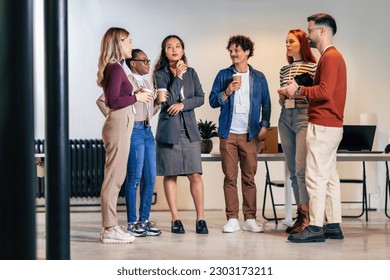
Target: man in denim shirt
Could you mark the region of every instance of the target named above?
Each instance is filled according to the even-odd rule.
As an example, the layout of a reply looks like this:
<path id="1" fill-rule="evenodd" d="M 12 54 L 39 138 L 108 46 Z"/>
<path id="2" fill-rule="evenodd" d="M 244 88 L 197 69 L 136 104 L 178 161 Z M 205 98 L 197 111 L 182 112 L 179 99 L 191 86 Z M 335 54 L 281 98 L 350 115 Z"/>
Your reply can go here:
<path id="1" fill-rule="evenodd" d="M 256 70 L 248 64 L 248 59 L 253 56 L 254 44 L 250 38 L 240 35 L 230 37 L 227 47 L 233 64 L 228 68 L 219 71 L 214 81 L 209 98 L 209 102 L 212 108 L 220 107 L 220 111 L 218 133 L 220 137 L 220 148 L 222 167 L 225 176 L 224 181 L 224 188 L 227 222 L 223 228 L 223 232 L 235 232 L 241 229 L 238 221 L 239 203 L 237 185 L 238 165 L 240 161 L 244 221 L 243 230 L 254 232 L 263 232 L 263 228 L 256 220 L 256 186 L 254 178 L 257 170 L 257 150 L 259 141 L 263 140 L 269 126 L 271 107 L 268 85 L 264 74 Z M 239 74 L 241 79 L 233 81 L 233 74 Z"/>

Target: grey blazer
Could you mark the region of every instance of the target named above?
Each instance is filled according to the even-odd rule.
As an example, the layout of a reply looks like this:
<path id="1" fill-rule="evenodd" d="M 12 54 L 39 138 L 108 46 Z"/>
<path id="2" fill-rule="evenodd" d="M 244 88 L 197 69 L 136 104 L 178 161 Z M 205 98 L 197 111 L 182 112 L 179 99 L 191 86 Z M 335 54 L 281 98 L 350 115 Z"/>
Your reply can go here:
<path id="1" fill-rule="evenodd" d="M 181 125 L 180 118 L 183 117 L 188 136 L 191 142 L 198 141 L 201 139 L 198 128 L 194 109 L 203 105 L 204 103 L 204 93 L 197 74 L 193 68 L 188 67 L 186 72 L 183 75 L 183 79 L 173 76 L 169 68 L 169 64 L 163 69 L 161 69 L 155 73 L 156 85 L 157 88 L 165 88 L 168 90 L 169 94 L 168 100 L 161 106 L 156 133 L 156 141 L 171 144 L 175 144 L 179 143 Z M 184 108 L 181 112 L 174 116 L 168 114 L 167 110 L 170 106 L 180 102 L 184 104 Z M 180 95 L 180 91 L 183 86 L 184 88 L 184 100 Z"/>

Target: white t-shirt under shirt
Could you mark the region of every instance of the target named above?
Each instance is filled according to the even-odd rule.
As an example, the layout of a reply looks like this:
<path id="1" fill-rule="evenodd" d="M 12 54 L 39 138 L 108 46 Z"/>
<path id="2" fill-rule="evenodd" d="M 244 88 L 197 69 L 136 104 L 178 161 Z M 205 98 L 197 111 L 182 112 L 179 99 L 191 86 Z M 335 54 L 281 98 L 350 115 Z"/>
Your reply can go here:
<path id="1" fill-rule="evenodd" d="M 230 133 L 239 134 L 245 134 L 249 132 L 249 122 L 250 100 L 250 88 L 249 75 L 249 71 L 241 74 L 241 86 L 239 90 L 235 92 L 234 99 L 234 109 L 231 126 Z"/>
<path id="2" fill-rule="evenodd" d="M 152 117 L 153 115 L 153 101 L 154 103 L 153 99 L 150 103 L 146 104 L 145 104 L 141 102 L 136 102 L 132 107 L 133 112 L 135 116 L 135 121 L 142 121 Z M 138 86 L 138 87 L 149 88 L 144 79 L 141 75 L 132 73 L 132 75 L 136 81 Z"/>

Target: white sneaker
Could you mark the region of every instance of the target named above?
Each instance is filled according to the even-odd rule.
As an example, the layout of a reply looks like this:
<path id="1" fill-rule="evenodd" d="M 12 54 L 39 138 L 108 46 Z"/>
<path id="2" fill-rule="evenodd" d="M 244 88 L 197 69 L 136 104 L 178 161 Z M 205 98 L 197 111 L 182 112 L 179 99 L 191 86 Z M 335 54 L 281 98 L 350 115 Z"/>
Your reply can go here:
<path id="1" fill-rule="evenodd" d="M 252 232 L 256 232 L 256 233 L 260 232 L 264 232 L 264 230 L 261 224 L 260 224 L 254 219 L 246 219 L 244 223 L 243 230 Z"/>
<path id="2" fill-rule="evenodd" d="M 100 235 L 100 239 L 103 244 L 122 244 L 131 243 L 134 241 L 135 237 L 128 232 L 121 226 L 118 225 L 110 232 L 104 228 L 102 230 Z"/>
<path id="3" fill-rule="evenodd" d="M 227 233 L 231 233 L 236 232 L 240 230 L 240 227 L 238 219 L 234 218 L 230 218 L 226 224 L 224 226 L 222 230 L 222 232 Z"/>

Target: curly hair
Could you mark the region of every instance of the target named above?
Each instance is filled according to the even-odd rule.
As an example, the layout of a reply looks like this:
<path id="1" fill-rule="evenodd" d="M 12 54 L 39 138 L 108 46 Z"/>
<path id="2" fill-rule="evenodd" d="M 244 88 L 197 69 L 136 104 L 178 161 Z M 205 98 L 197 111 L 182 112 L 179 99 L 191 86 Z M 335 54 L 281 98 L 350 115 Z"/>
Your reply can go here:
<path id="1" fill-rule="evenodd" d="M 234 35 L 236 36 L 231 36 L 229 39 L 226 49 L 229 50 L 230 46 L 234 44 L 237 46 L 241 46 L 244 52 L 245 51 L 249 50 L 249 53 L 248 58 L 252 57 L 254 53 L 254 42 L 248 37 L 241 35 Z"/>
<path id="2" fill-rule="evenodd" d="M 132 57 L 125 60 L 125 62 L 129 69 L 131 69 L 131 65 L 130 62 L 137 58 L 138 53 L 144 52 L 140 49 L 132 49 Z"/>

